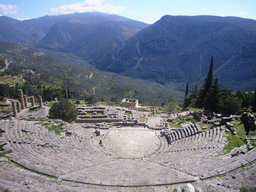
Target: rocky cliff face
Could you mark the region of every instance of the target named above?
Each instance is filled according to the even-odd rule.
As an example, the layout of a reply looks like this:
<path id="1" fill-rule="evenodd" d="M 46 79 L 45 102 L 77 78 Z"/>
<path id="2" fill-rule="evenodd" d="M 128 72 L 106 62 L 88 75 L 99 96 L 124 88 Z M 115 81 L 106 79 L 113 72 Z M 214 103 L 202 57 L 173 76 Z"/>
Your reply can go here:
<path id="1" fill-rule="evenodd" d="M 111 63 L 108 59 L 109 65 L 101 67 L 103 69 L 134 77 L 154 80 L 161 83 L 188 81 L 191 82 L 202 81 L 208 70 L 211 56 L 214 56 L 214 75 L 225 82 L 220 82 L 233 87 L 238 85 L 241 79 L 249 83 L 256 78 L 255 67 L 256 56 L 254 53 L 256 33 L 256 21 L 238 18 L 230 17 L 198 16 L 191 17 L 187 16 L 167 16 L 163 17 L 158 21 L 152 25 L 142 30 L 129 39 L 121 50 L 117 54 L 113 55 Z M 247 86 L 252 88 L 252 85 Z"/>

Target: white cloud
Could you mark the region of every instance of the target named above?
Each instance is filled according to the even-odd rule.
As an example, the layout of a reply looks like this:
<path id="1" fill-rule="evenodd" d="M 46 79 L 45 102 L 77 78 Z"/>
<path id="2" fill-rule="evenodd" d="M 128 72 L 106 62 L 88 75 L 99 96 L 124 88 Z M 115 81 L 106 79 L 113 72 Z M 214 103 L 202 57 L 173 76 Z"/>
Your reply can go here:
<path id="1" fill-rule="evenodd" d="M 18 10 L 18 7 L 15 5 L 13 5 L 9 4 L 9 5 L 0 4 L 0 15 L 6 15 L 10 14 L 13 15 L 17 14 Z"/>
<path id="2" fill-rule="evenodd" d="M 241 16 L 248 15 L 248 13 L 244 12 L 242 12 L 236 15 L 237 16 Z"/>
<path id="3" fill-rule="evenodd" d="M 102 5 L 105 0 L 86 0 L 86 1 L 82 3 L 78 3 L 69 5 L 63 5 L 57 8 L 51 8 L 50 11 L 51 13 L 56 14 L 65 14 L 74 13 L 91 12 L 101 12 L 117 14 L 121 12 L 127 8 L 125 7 L 116 6 L 109 4 Z"/>
<path id="4" fill-rule="evenodd" d="M 13 18 L 21 21 L 28 20 L 35 18 L 35 17 L 31 18 Z"/>

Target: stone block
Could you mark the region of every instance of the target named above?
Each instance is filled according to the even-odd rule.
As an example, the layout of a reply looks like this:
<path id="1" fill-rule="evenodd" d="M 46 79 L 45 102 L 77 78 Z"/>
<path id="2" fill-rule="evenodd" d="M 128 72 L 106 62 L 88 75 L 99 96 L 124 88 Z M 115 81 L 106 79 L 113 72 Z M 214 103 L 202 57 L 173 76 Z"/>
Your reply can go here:
<path id="1" fill-rule="evenodd" d="M 189 183 L 183 186 L 183 190 L 181 191 L 188 192 L 195 192 L 195 189 L 193 185 Z"/>
<path id="2" fill-rule="evenodd" d="M 173 191 L 174 192 L 182 192 L 182 190 L 180 186 L 178 186 L 174 188 Z"/>

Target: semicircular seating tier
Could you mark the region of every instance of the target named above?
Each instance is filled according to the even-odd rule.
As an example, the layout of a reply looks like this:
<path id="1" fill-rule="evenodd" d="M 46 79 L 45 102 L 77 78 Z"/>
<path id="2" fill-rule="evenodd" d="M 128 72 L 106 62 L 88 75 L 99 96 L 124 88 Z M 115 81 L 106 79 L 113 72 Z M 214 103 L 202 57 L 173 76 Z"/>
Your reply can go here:
<path id="1" fill-rule="evenodd" d="M 174 140 L 168 145 L 167 141 L 162 137 L 158 136 L 161 147 L 151 155 L 145 157 L 131 158 L 121 158 L 114 155 L 103 153 L 98 144 L 98 147 L 93 143 L 94 131 L 80 127 L 79 134 L 71 134 L 70 136 L 58 135 L 39 124 L 16 120 L 8 120 L 4 121 L 0 121 L 0 125 L 4 132 L 0 138 L 3 149 L 12 151 L 7 154 L 11 161 L 16 163 L 27 169 L 50 176 L 53 176 L 60 181 L 111 186 L 142 186 L 172 184 L 188 182 L 192 182 L 201 179 L 205 179 L 229 172 L 256 159 L 256 150 L 255 148 L 244 154 L 232 157 L 230 154 L 223 155 L 222 152 L 226 143 L 225 132 L 219 127 L 208 130 L 203 132 L 199 131 L 189 136 Z M 119 152 L 115 150 L 115 155 Z"/>

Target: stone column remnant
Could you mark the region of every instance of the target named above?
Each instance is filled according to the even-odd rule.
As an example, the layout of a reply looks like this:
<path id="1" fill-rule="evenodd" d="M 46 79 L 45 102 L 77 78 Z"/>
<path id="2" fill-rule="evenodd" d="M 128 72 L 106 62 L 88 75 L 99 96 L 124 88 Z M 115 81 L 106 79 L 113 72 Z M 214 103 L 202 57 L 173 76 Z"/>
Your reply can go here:
<path id="1" fill-rule="evenodd" d="M 31 96 L 31 105 L 32 107 L 36 105 L 35 104 L 34 96 Z"/>
<path id="2" fill-rule="evenodd" d="M 21 104 L 21 109 L 25 109 L 24 101 L 22 89 L 19 89 L 20 100 Z"/>
<path id="3" fill-rule="evenodd" d="M 41 109 L 43 106 L 42 98 L 43 97 L 39 96 L 39 105 Z"/>
<path id="4" fill-rule="evenodd" d="M 18 113 L 21 112 L 21 103 L 19 102 L 17 102 L 17 111 Z"/>
<path id="5" fill-rule="evenodd" d="M 14 117 L 18 116 L 17 115 L 16 104 L 13 100 L 12 102 L 13 114 Z"/>
<path id="6" fill-rule="evenodd" d="M 26 108 L 28 105 L 27 97 L 28 96 L 24 95 L 24 104 Z"/>

